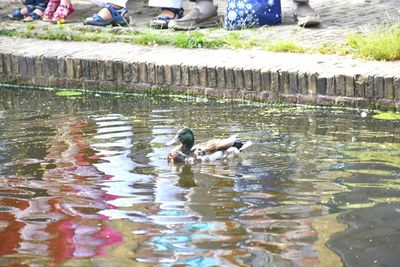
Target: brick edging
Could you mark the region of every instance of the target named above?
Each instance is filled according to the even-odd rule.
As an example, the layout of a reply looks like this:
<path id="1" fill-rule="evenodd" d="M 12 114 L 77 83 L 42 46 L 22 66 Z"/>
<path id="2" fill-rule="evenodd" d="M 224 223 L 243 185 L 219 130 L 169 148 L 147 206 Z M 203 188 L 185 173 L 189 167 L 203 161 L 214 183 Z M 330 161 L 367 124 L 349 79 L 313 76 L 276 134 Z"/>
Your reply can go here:
<path id="1" fill-rule="evenodd" d="M 369 108 L 369 107 L 400 110 L 400 77 L 377 75 L 324 75 L 320 73 L 285 69 L 281 68 L 264 68 L 225 66 L 207 66 L 187 63 L 175 64 L 166 64 L 147 61 L 141 61 L 83 58 L 84 57 L 21 54 L 17 51 L 12 53 L 7 53 L 0 51 L 0 80 L 7 80 L 13 79 L 22 84 L 37 86 L 92 89 L 108 90 L 113 87 L 133 91 L 140 91 L 158 88 L 163 89 L 169 89 L 183 93 L 191 93 L 216 97 L 254 99 L 264 101 L 282 101 L 292 103 L 328 106 L 339 106 L 359 108 Z"/>

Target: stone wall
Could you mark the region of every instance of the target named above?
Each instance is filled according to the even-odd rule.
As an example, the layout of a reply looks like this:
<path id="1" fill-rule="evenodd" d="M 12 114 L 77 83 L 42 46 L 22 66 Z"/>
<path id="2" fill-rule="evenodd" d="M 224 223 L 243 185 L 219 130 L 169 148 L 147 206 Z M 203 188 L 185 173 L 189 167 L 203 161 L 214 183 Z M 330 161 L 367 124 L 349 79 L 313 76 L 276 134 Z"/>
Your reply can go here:
<path id="1" fill-rule="evenodd" d="M 377 74 L 371 67 L 369 76 L 364 74 L 365 65 L 360 66 L 360 72 L 355 68 L 347 70 L 347 74 L 338 72 L 329 65 L 321 64 L 320 71 L 311 68 L 317 63 L 311 61 L 298 68 L 277 64 L 273 65 L 263 64 L 261 60 L 250 60 L 246 62 L 237 63 L 228 61 L 210 63 L 210 59 L 194 57 L 190 60 L 180 62 L 171 60 L 158 58 L 151 60 L 144 58 L 126 57 L 103 57 L 90 55 L 52 54 L 36 52 L 28 53 L 23 49 L 10 51 L 0 48 L 0 79 L 4 82 L 17 82 L 22 84 L 36 86 L 106 90 L 113 89 L 135 91 L 166 89 L 183 93 L 189 93 L 228 98 L 242 98 L 266 101 L 281 101 L 293 103 L 364 108 L 374 107 L 400 110 L 400 74 L 393 73 L 393 68 L 386 69 Z M 185 50 L 186 58 L 190 50 Z M 219 51 L 209 51 L 213 54 Z M 278 61 L 281 55 L 277 54 Z M 275 56 L 267 54 L 270 58 Z"/>

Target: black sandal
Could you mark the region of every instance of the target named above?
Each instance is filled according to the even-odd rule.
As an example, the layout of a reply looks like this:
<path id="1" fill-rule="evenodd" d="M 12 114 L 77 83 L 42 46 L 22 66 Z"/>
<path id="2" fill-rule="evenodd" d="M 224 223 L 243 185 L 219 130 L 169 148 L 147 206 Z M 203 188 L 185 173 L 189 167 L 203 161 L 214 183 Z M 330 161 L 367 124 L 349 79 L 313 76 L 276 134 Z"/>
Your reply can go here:
<path id="1" fill-rule="evenodd" d="M 170 17 L 163 15 L 156 16 L 153 20 L 150 21 L 150 26 L 151 28 L 160 29 L 168 29 L 169 24 L 171 20 L 175 19 L 179 19 L 183 17 L 184 9 L 182 8 L 179 9 L 175 8 L 168 8 L 164 7 L 160 9 L 163 10 L 168 10 L 174 13 L 174 17 Z"/>

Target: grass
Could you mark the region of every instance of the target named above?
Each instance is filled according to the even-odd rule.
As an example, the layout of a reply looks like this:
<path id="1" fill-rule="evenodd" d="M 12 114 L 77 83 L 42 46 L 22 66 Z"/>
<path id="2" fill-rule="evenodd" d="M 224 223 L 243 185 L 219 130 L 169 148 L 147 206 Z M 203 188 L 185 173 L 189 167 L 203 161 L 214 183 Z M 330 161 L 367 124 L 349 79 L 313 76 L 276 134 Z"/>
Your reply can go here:
<path id="1" fill-rule="evenodd" d="M 268 44 L 265 49 L 268 51 L 275 52 L 280 52 L 299 53 L 303 53 L 307 51 L 307 49 L 299 45 L 293 41 L 284 40 L 282 41 L 277 42 L 270 44 Z"/>
<path id="2" fill-rule="evenodd" d="M 377 60 L 383 60 L 387 61 L 398 60 L 400 59 L 400 24 L 398 23 L 388 26 L 382 25 L 375 30 L 371 32 L 367 33 L 355 33 L 347 35 L 347 44 L 352 50 L 351 52 L 356 56 L 361 58 Z"/>
<path id="3" fill-rule="evenodd" d="M 315 48 L 304 47 L 297 42 L 292 40 L 283 40 L 274 42 L 251 38 L 244 36 L 245 31 L 238 31 L 223 33 L 215 31 L 217 29 L 210 29 L 207 31 L 192 31 L 184 32 L 167 30 L 163 31 L 154 30 L 134 31 L 132 27 L 120 28 L 104 27 L 106 28 L 80 27 L 61 24 L 54 27 L 44 26 L 29 23 L 22 26 L 14 24 L 4 24 L 0 25 L 0 36 L 31 38 L 50 40 L 77 41 L 91 41 L 107 43 L 110 42 L 122 42 L 145 45 L 165 45 L 183 48 L 209 48 L 213 49 L 222 48 L 245 49 L 256 47 L 262 48 L 272 52 L 309 53 L 334 54 L 352 54 L 357 57 L 366 59 L 379 60 L 400 60 L 400 23 L 393 22 L 390 26 L 385 25 L 367 33 L 349 33 L 346 37 L 346 44 L 341 45 L 327 43 Z"/>

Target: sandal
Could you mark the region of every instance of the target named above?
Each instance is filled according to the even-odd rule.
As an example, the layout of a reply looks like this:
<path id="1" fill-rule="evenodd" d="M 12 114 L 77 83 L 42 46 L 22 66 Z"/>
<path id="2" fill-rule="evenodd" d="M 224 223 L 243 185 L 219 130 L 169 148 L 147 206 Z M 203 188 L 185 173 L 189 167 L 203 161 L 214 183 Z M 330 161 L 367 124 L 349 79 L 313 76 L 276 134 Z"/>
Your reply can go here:
<path id="1" fill-rule="evenodd" d="M 125 17 L 126 16 L 128 12 L 127 8 L 116 9 L 116 8 L 109 4 L 104 4 L 104 8 L 108 9 L 111 15 L 111 19 L 103 19 L 100 15 L 96 14 L 95 14 L 90 18 L 89 18 L 84 21 L 84 25 L 99 26 L 106 26 L 110 25 L 115 26 L 127 26 L 129 23 L 129 18 Z"/>
<path id="2" fill-rule="evenodd" d="M 184 13 L 184 9 L 182 8 L 179 9 L 175 8 L 166 8 L 164 7 L 160 9 L 163 10 L 167 10 L 171 11 L 174 15 L 175 16 L 171 17 L 164 15 L 159 15 L 150 21 L 150 26 L 151 28 L 160 29 L 168 29 L 168 27 L 170 23 L 170 21 L 174 19 L 178 19 L 182 18 Z"/>
<path id="3" fill-rule="evenodd" d="M 62 3 L 57 7 L 57 8 L 50 22 L 54 24 L 59 23 L 64 23 L 65 19 L 75 11 L 74 6 Z"/>
<path id="4" fill-rule="evenodd" d="M 32 22 L 32 21 L 41 19 L 43 15 L 44 9 L 45 11 L 45 6 L 41 5 L 36 5 L 34 8 L 34 10 L 28 13 L 28 15 L 21 21 L 26 22 Z"/>
<path id="5" fill-rule="evenodd" d="M 33 11 L 34 12 L 29 13 L 28 16 L 27 16 L 21 21 L 26 22 L 31 22 L 35 20 L 39 20 L 42 19 L 42 15 L 39 14 Z"/>
<path id="6" fill-rule="evenodd" d="M 9 18 L 15 20 L 21 20 L 25 18 L 25 16 L 28 16 L 33 10 L 33 6 L 26 6 L 24 7 L 16 9 L 13 13 L 12 13 L 8 15 Z M 27 12 L 24 16 L 21 12 L 21 11 L 24 8 L 28 9 L 27 10 Z"/>
<path id="7" fill-rule="evenodd" d="M 50 0 L 44 12 L 42 19 L 44 21 L 51 21 L 54 15 L 54 14 L 60 3 L 60 0 Z"/>

